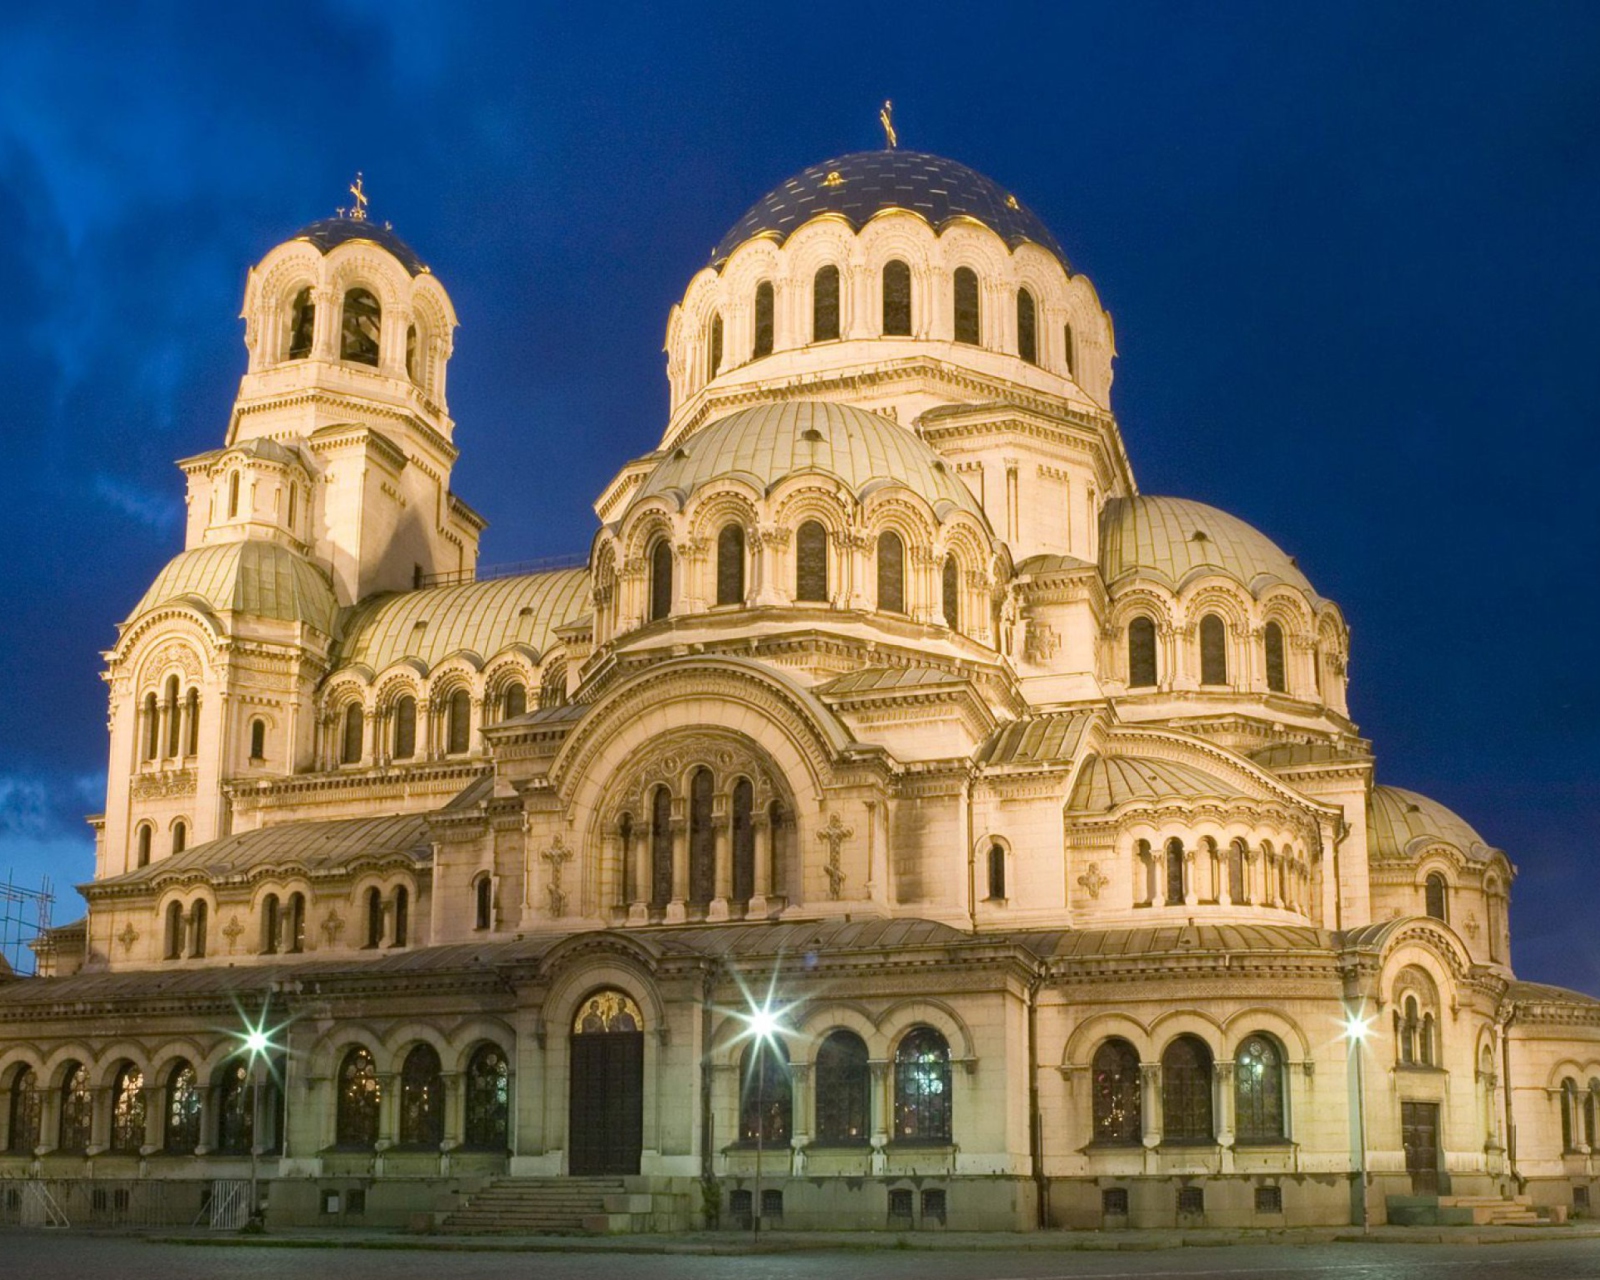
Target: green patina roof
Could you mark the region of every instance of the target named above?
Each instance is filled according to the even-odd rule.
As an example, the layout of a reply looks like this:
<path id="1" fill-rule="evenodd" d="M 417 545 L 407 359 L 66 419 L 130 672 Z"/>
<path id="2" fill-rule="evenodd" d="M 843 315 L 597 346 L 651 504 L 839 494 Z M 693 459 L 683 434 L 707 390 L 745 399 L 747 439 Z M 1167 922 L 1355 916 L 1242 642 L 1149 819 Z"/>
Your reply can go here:
<path id="1" fill-rule="evenodd" d="M 840 695 L 965 683 L 962 677 L 934 668 L 918 665 L 902 667 L 868 667 L 837 677 L 818 688 L 816 692 L 822 695 Z"/>
<path id="2" fill-rule="evenodd" d="M 338 607 L 329 581 L 306 557 L 276 542 L 254 539 L 203 546 L 180 554 L 165 566 L 130 616 L 130 620 L 164 604 L 187 597 L 198 598 L 217 612 L 231 611 L 265 618 L 304 623 L 332 636 Z"/>
<path id="3" fill-rule="evenodd" d="M 1022 765 L 1068 762 L 1075 756 L 1084 733 L 1092 718 L 1089 712 L 1070 712 L 1025 718 L 1001 726 L 980 749 L 977 760 L 984 765 Z"/>
<path id="4" fill-rule="evenodd" d="M 379 596 L 364 602 L 347 613 L 336 665 L 362 664 L 378 673 L 402 658 L 417 658 L 429 668 L 455 653 L 467 650 L 485 661 L 512 645 L 524 645 L 544 654 L 558 627 L 583 615 L 591 605 L 589 571 L 578 568 Z"/>
<path id="5" fill-rule="evenodd" d="M 1248 793 L 1231 783 L 1194 765 L 1165 760 L 1096 755 L 1089 758 L 1080 772 L 1068 805 L 1069 810 L 1086 813 L 1110 812 L 1130 802 L 1144 801 L 1151 802 L 1177 798 L 1190 799 L 1205 796 L 1227 799 L 1246 797 Z"/>
<path id="6" fill-rule="evenodd" d="M 1267 537 L 1239 519 L 1206 504 L 1176 498 L 1141 496 L 1108 499 L 1101 516 L 1100 568 L 1108 585 L 1126 575 L 1142 574 L 1159 578 L 1175 588 L 1194 572 L 1208 570 L 1229 575 L 1256 592 L 1280 581 L 1316 598 L 1314 589 L 1292 560 Z"/>
<path id="7" fill-rule="evenodd" d="M 1457 848 L 1463 855 L 1486 861 L 1499 851 L 1490 846 L 1464 819 L 1440 803 L 1417 793 L 1390 786 L 1373 786 L 1369 806 L 1369 845 L 1378 856 L 1398 857 L 1407 854 L 1414 843 L 1441 841 Z"/>
<path id="8" fill-rule="evenodd" d="M 846 405 L 809 401 L 796 401 L 747 409 L 716 420 L 692 434 L 659 463 L 640 490 L 635 502 L 657 496 L 673 496 L 678 503 L 715 479 L 737 478 L 763 493 L 789 475 L 811 472 L 835 477 L 859 498 L 876 484 L 903 484 L 923 497 L 943 520 L 946 509 L 959 508 L 983 520 L 982 510 L 969 489 L 919 437 L 890 419 Z"/>

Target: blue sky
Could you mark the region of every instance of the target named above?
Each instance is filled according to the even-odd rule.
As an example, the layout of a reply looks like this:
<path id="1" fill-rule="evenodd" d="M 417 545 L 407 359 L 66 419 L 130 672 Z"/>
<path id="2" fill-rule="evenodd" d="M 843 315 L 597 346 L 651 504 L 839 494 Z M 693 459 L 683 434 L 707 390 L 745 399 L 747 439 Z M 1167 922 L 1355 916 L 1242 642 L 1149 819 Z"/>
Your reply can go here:
<path id="1" fill-rule="evenodd" d="M 450 288 L 462 321 L 449 387 L 461 453 L 455 487 L 490 519 L 486 564 L 583 551 L 594 527 L 589 503 L 622 460 L 654 446 L 667 406 L 661 342 L 668 309 L 728 225 L 769 186 L 828 155 L 878 145 L 877 103 L 893 96 L 904 145 L 948 154 L 998 179 L 1042 215 L 1114 314 L 1120 353 L 1114 399 L 1142 489 L 1219 504 L 1272 535 L 1353 625 L 1352 713 L 1377 747 L 1380 778 L 1452 805 L 1518 862 L 1512 945 L 1520 974 L 1600 992 L 1600 942 L 1585 918 L 1600 805 L 1600 679 L 1596 665 L 1600 363 L 1600 5 L 1106 4 L 732 7 L 344 3 L 285 6 L 88 5 L 0 17 L 0 522 L 10 554 L 0 637 L 7 679 L 0 737 L 0 875 L 74 885 L 92 870 L 85 815 L 102 806 L 105 708 L 99 654 L 160 565 L 181 548 L 182 482 L 172 460 L 219 444 L 244 358 L 238 314 L 246 269 L 275 243 L 342 203 L 353 172 L 364 170 L 375 216 L 392 221 Z"/>

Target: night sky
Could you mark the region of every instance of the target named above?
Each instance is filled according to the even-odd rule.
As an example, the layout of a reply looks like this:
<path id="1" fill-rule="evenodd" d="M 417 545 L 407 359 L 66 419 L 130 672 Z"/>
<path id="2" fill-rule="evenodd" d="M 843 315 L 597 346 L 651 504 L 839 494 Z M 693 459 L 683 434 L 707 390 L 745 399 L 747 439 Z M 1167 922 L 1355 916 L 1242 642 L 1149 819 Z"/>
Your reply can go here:
<path id="1" fill-rule="evenodd" d="M 1379 780 L 1428 793 L 1458 811 L 1514 859 L 1513 956 L 1519 975 L 1600 992 L 1600 932 L 1594 925 L 1600 734 L 1597 372 L 1600 358 L 1600 4 L 1177 4 L 678 6 L 463 6 L 378 0 L 326 5 L 76 6 L 0 16 L 0 535 L 8 550 L 0 625 L 0 877 L 55 880 L 58 922 L 82 912 L 71 888 L 93 869 L 85 815 L 103 807 L 106 737 L 100 653 L 160 566 L 182 548 L 182 479 L 172 460 L 221 445 L 244 356 L 239 312 L 246 270 L 276 243 L 347 202 L 346 184 L 363 169 L 375 218 L 390 220 L 450 289 L 462 321 L 450 376 L 461 496 L 489 517 L 484 564 L 585 551 L 594 528 L 591 500 L 623 460 L 654 447 L 666 417 L 663 337 L 668 310 L 726 228 L 770 186 L 829 155 L 882 145 L 875 111 L 892 96 L 903 146 L 949 155 L 995 178 L 1043 216 L 1114 316 L 1119 350 L 1113 398 L 1142 492 L 1192 497 L 1232 511 L 1280 542 L 1353 627 L 1352 714 L 1378 750 Z"/>

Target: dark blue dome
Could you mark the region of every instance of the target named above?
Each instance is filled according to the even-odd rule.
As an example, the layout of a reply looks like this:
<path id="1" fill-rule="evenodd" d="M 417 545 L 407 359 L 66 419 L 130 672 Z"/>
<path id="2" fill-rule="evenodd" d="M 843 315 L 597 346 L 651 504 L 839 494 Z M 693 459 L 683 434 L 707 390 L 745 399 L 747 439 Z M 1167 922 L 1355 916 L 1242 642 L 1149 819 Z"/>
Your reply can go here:
<path id="1" fill-rule="evenodd" d="M 368 241 L 386 250 L 398 260 L 413 277 L 429 270 L 414 250 L 387 226 L 365 219 L 359 220 L 346 217 L 334 217 L 316 221 L 301 229 L 293 238 L 310 242 L 324 254 L 341 244 L 352 241 Z"/>
<path id="2" fill-rule="evenodd" d="M 1013 249 L 1023 241 L 1039 244 L 1066 264 L 1066 256 L 1049 229 L 1011 194 L 990 179 L 957 162 L 927 153 L 895 149 L 854 153 L 810 166 L 767 193 L 732 227 L 712 252 L 712 265 L 720 268 L 739 245 L 762 235 L 781 242 L 804 223 L 824 212 L 842 215 L 857 230 L 879 211 L 902 208 L 924 217 L 937 231 L 953 218 L 968 217 L 996 231 Z"/>

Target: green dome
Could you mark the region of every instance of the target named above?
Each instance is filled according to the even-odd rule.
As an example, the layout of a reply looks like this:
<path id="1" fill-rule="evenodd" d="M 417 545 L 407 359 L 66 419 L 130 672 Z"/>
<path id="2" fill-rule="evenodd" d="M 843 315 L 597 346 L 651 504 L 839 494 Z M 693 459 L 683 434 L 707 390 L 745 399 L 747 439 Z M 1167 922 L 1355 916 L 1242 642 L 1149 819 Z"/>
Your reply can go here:
<path id="1" fill-rule="evenodd" d="M 742 480 L 763 495 L 784 478 L 803 472 L 834 477 L 860 499 L 878 485 L 894 483 L 908 487 L 928 501 L 940 521 L 953 509 L 964 510 L 983 521 L 982 510 L 968 488 L 928 446 L 910 430 L 885 417 L 846 405 L 812 401 L 796 401 L 747 409 L 716 420 L 687 437 L 659 463 L 640 490 L 635 502 L 658 496 L 671 497 L 680 508 L 698 490 L 712 481 L 729 478 Z"/>
<path id="2" fill-rule="evenodd" d="M 1418 793 L 1390 786 L 1376 785 L 1372 790 L 1369 808 L 1369 846 L 1377 857 L 1403 857 L 1426 844 L 1440 842 L 1453 846 L 1465 856 L 1485 862 L 1499 851 L 1489 845 L 1464 819 L 1440 803 Z"/>
<path id="3" fill-rule="evenodd" d="M 1280 582 L 1289 585 L 1316 599 L 1316 592 L 1292 559 L 1263 534 L 1235 517 L 1206 504 L 1176 498 L 1143 496 L 1109 499 L 1101 514 L 1100 568 L 1108 586 L 1125 576 L 1154 576 L 1176 589 L 1193 574 L 1209 571 L 1230 575 L 1255 593 Z"/>
<path id="4" fill-rule="evenodd" d="M 130 621 L 160 606 L 186 598 L 200 600 L 216 612 L 233 612 L 262 618 L 303 623 L 333 636 L 338 607 L 329 580 L 304 556 L 276 542 L 254 539 L 208 545 L 184 552 L 166 564 L 129 617 Z"/>

